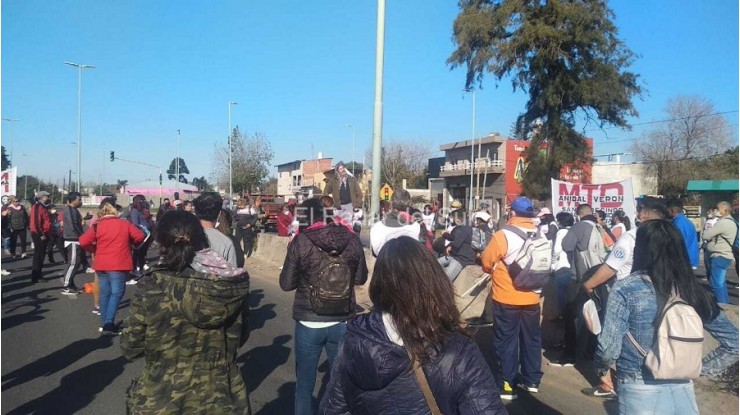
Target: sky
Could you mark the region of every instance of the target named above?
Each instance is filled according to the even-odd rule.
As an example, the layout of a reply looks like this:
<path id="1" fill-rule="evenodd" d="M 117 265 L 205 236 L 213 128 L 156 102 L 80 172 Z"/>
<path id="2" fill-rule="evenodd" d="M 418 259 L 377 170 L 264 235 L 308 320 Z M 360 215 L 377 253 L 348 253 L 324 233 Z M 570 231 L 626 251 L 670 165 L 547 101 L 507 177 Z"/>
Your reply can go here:
<path id="1" fill-rule="evenodd" d="M 314 158 L 320 152 L 336 161 L 353 159 L 353 129 L 355 134 L 354 157 L 359 163 L 371 145 L 374 101 L 377 4 L 371 0 L 261 1 L 226 0 L 114 1 L 84 0 L 3 0 L 1 6 L 0 114 L 17 122 L 2 121 L 2 143 L 10 153 L 11 124 L 13 128 L 13 163 L 22 175 L 27 173 L 61 185 L 69 170 L 77 171 L 77 69 L 64 64 L 68 61 L 96 66 L 82 72 L 82 181 L 115 183 L 119 178 L 134 182 L 157 179 L 158 169 L 108 159 L 111 150 L 119 157 L 160 166 L 165 170 L 177 153 L 177 136 L 180 129 L 180 153 L 193 175 L 212 178 L 215 144 L 225 144 L 229 130 L 228 101 L 239 102 L 231 108 L 231 124 L 248 133 L 262 132 L 275 150 L 271 166 L 295 160 Z M 640 117 L 631 118 L 632 131 L 587 129 L 586 134 L 595 140 L 595 155 L 625 152 L 654 121 L 666 120 L 665 107 L 669 97 L 697 94 L 707 98 L 726 116 L 738 141 L 738 2 L 734 0 L 687 2 L 610 0 L 621 39 L 639 56 L 630 70 L 638 74 L 645 93 L 634 101 Z M 469 139 L 473 133 L 472 96 L 464 92 L 465 68 L 451 69 L 445 62 L 454 49 L 451 26 L 459 11 L 456 1 L 403 0 L 386 2 L 385 60 L 383 86 L 383 140 L 419 141 L 429 145 L 429 157 L 441 156 L 439 145 Z M 488 74 L 476 94 L 475 136 L 496 132 L 506 135 L 527 101 L 525 93 L 512 91 L 510 79 L 498 81 Z"/>

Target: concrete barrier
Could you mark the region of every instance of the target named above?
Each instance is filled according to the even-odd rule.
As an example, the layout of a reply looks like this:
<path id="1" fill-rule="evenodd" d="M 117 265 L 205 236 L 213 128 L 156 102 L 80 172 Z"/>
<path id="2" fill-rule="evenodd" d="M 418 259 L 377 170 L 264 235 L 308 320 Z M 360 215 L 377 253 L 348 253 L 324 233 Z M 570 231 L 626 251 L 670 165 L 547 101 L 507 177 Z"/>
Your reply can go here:
<path id="1" fill-rule="evenodd" d="M 279 266 L 283 264 L 287 251 L 287 247 L 289 239 L 288 237 L 281 237 L 274 233 L 268 233 L 262 232 L 257 235 L 257 248 L 252 254 L 259 259 L 273 263 Z"/>

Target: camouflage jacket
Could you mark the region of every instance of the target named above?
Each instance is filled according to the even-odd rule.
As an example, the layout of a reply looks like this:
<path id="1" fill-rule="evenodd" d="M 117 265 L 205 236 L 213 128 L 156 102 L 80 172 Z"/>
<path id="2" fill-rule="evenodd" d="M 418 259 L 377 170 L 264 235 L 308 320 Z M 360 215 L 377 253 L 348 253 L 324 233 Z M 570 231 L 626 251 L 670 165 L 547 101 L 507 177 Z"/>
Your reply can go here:
<path id="1" fill-rule="evenodd" d="M 248 404 L 247 391 L 241 374 L 235 362 L 237 353 L 248 337 L 247 315 L 248 309 L 249 275 L 245 272 L 235 278 L 197 272 L 189 268 L 179 274 L 158 268 L 143 277 L 137 285 L 137 291 L 131 302 L 130 311 L 121 339 L 121 348 L 125 357 L 132 359 L 144 355 L 147 363 L 141 376 L 133 380 L 128 392 L 127 405 L 129 414 L 239 414 L 247 412 Z"/>

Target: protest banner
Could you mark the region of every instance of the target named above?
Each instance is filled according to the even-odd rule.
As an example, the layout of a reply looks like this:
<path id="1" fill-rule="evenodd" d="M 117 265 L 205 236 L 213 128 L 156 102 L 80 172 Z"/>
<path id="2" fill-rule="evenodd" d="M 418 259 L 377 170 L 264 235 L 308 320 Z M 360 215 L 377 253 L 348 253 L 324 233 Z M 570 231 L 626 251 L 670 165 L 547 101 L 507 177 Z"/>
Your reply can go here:
<path id="1" fill-rule="evenodd" d="M 0 172 L 0 193 L 3 199 L 3 203 L 5 203 L 5 199 L 10 195 L 16 195 L 17 169 L 17 167 L 13 167 L 11 168 Z"/>
<path id="2" fill-rule="evenodd" d="M 607 215 L 608 226 L 610 226 L 611 216 L 615 211 L 623 210 L 634 224 L 635 223 L 636 213 L 636 206 L 631 179 L 611 183 L 597 184 L 573 183 L 551 179 L 553 215 L 562 212 L 569 212 L 575 216 L 577 207 L 583 204 L 588 204 L 595 210 L 603 210 Z"/>

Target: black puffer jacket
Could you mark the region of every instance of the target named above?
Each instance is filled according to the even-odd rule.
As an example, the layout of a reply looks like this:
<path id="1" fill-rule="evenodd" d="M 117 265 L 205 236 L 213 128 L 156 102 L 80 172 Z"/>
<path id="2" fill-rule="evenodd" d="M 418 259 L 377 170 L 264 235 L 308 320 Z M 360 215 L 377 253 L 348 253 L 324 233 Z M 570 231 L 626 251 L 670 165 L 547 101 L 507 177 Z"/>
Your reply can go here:
<path id="1" fill-rule="evenodd" d="M 333 365 L 329 384 L 320 406 L 319 414 L 429 414 L 430 411 L 410 365 L 406 349 L 391 342 L 386 333 L 381 313 L 374 312 L 357 317 L 348 323 L 347 330 Z M 477 345 L 470 339 L 459 333 L 450 333 L 445 342 L 441 354 L 431 362 L 422 366 L 436 402 L 443 414 L 508 414 L 496 389 L 493 376 Z"/>
<path id="2" fill-rule="evenodd" d="M 314 313 L 311 306 L 309 296 L 309 282 L 313 281 L 320 273 L 323 254 L 320 250 L 327 252 L 336 250 L 347 263 L 354 276 L 354 285 L 363 285 L 367 280 L 368 271 L 362 245 L 359 237 L 343 225 L 331 224 L 301 231 L 289 245 L 288 250 L 280 276 L 280 286 L 285 291 L 296 290 L 293 311 L 293 319 L 301 321 L 326 322 L 344 321 L 352 317 L 354 313 L 343 316 L 319 316 Z M 352 291 L 352 309 L 355 309 L 354 289 Z"/>

